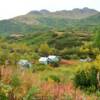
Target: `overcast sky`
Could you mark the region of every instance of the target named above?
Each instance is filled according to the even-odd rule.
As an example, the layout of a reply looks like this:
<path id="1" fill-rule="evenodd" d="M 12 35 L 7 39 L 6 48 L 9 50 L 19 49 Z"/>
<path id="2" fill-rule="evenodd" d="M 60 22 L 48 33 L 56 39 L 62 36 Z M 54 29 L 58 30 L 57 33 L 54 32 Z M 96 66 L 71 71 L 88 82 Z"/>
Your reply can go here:
<path id="1" fill-rule="evenodd" d="M 81 8 L 86 7 L 93 8 L 100 11 L 100 0 L 0 0 L 0 19 L 5 19 L 20 15 L 25 14 L 30 11 L 33 10 L 37 10 L 46 9 L 51 11 L 64 10 L 70 10 L 74 8 Z"/>

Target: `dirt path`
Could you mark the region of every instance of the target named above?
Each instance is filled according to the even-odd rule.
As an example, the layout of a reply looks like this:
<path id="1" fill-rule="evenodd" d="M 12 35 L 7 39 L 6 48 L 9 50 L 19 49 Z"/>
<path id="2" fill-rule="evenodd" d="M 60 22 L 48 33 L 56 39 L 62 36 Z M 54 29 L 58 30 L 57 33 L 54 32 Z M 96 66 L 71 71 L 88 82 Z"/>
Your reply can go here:
<path id="1" fill-rule="evenodd" d="M 78 64 L 78 61 L 75 60 L 71 60 L 61 59 L 60 64 L 69 65 L 73 65 Z"/>

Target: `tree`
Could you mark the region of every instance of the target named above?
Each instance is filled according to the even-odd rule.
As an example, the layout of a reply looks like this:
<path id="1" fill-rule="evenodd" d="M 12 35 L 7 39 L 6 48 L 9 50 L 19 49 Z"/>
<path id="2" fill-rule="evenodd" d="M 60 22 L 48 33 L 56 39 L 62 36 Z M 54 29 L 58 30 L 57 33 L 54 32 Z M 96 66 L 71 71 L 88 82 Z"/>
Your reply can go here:
<path id="1" fill-rule="evenodd" d="M 39 48 L 39 51 L 40 55 L 44 56 L 48 56 L 50 54 L 51 50 L 47 43 L 43 43 L 45 44 L 41 44 Z"/>

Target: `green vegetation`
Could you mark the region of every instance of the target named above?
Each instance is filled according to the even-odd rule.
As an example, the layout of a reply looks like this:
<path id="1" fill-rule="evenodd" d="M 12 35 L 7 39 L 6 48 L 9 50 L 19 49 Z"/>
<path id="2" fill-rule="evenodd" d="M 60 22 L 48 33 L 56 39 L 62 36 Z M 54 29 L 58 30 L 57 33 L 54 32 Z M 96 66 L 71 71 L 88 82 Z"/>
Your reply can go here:
<path id="1" fill-rule="evenodd" d="M 16 74 L 14 74 L 11 79 L 11 83 L 10 83 L 12 87 L 16 88 L 16 87 L 20 86 L 21 82 L 21 81 L 18 75 Z"/>
<path id="2" fill-rule="evenodd" d="M 53 29 L 58 29 L 56 30 L 61 29 L 71 28 L 75 27 L 73 28 L 78 28 L 78 27 L 84 30 L 84 29 L 87 30 L 92 28 L 90 27 L 96 27 L 94 26 L 100 25 L 100 20 L 99 22 L 100 14 L 98 11 L 92 9 L 86 8 L 82 9 L 74 9 L 71 11 L 61 11 L 55 12 L 51 13 L 53 12 L 47 12 L 49 13 L 42 11 L 44 12 L 40 11 L 33 11 L 25 15 L 13 18 L 14 19 L 0 21 L 0 35 L 4 36 L 8 36 L 15 33 L 24 34 L 28 34 L 41 33 L 41 32 L 43 33 L 49 31 L 51 31 Z"/>
<path id="3" fill-rule="evenodd" d="M 90 100 L 99 100 L 100 98 L 100 60 L 100 21 L 99 19 L 100 15 L 97 11 L 84 8 L 83 10 L 75 9 L 70 12 L 72 14 L 69 16 L 67 16 L 68 12 L 66 11 L 61 11 L 53 13 L 46 11 L 41 11 L 31 12 L 26 15 L 17 17 L 13 19 L 0 21 L 0 100 L 37 100 L 35 99 L 44 100 L 72 100 L 77 99 L 81 100 L 85 99 Z M 52 61 L 45 65 L 40 63 L 38 58 L 48 56 L 50 55 L 55 55 L 61 58 L 58 62 Z M 17 63 L 21 60 L 27 60 L 32 65 L 31 68 L 25 68 Z M 87 14 L 84 12 L 83 14 L 80 12 L 89 10 Z M 66 15 L 66 19 L 65 16 L 63 16 Z"/>
<path id="4" fill-rule="evenodd" d="M 30 89 L 27 94 L 23 99 L 24 100 L 35 100 L 37 98 L 33 97 L 33 95 L 38 93 L 39 92 L 38 88 L 34 87 L 30 88 Z"/>
<path id="5" fill-rule="evenodd" d="M 82 68 L 78 69 L 77 73 L 76 73 L 74 81 L 75 81 L 76 86 L 81 88 L 84 89 L 88 89 L 88 92 L 91 87 L 90 93 L 91 92 L 95 92 L 96 90 L 97 88 L 98 90 L 98 85 L 99 83 L 98 82 L 97 75 L 100 71 L 99 69 L 94 66 L 89 67 L 91 68 L 87 68 L 87 66 L 85 70 L 84 67 L 82 71 Z"/>
<path id="6" fill-rule="evenodd" d="M 94 37 L 94 46 L 98 47 L 99 49 L 100 47 L 100 29 L 98 28 L 96 28 L 96 33 L 95 31 L 96 35 Z"/>

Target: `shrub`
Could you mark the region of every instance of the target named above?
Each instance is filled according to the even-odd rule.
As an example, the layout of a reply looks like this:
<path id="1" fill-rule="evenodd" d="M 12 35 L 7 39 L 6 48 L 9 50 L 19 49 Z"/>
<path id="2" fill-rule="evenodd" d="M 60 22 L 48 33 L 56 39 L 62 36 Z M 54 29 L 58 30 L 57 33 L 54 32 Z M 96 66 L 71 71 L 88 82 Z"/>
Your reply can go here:
<path id="1" fill-rule="evenodd" d="M 61 81 L 59 77 L 60 76 L 54 75 L 50 75 L 47 77 L 45 77 L 46 82 L 47 81 L 51 80 L 57 83 L 60 83 Z"/>
<path id="2" fill-rule="evenodd" d="M 0 100 L 8 100 L 7 96 L 4 95 L 6 94 L 1 94 L 0 92 Z"/>
<path id="3" fill-rule="evenodd" d="M 60 82 L 60 78 L 58 76 L 54 75 L 50 75 L 50 78 L 54 81 L 58 83 Z"/>
<path id="4" fill-rule="evenodd" d="M 47 43 L 43 43 L 45 44 L 41 44 L 38 51 L 39 51 L 40 55 L 45 56 L 49 55 L 50 54 L 50 50 L 51 50 Z"/>
<path id="5" fill-rule="evenodd" d="M 31 87 L 25 97 L 23 97 L 23 100 L 36 100 L 36 96 L 35 96 L 39 91 L 40 90 L 36 87 Z"/>
<path id="6" fill-rule="evenodd" d="M 51 66 L 57 68 L 55 67 L 59 67 L 59 62 L 50 62 L 50 64 Z"/>
<path id="7" fill-rule="evenodd" d="M 53 68 L 48 67 L 47 65 L 37 64 L 35 65 L 33 65 L 32 70 L 34 72 L 47 70 L 51 70 Z"/>
<path id="8" fill-rule="evenodd" d="M 78 59 L 79 49 L 78 47 L 74 47 L 70 49 L 68 48 L 64 48 L 62 51 L 61 49 L 59 53 L 63 58 L 68 59 Z"/>
<path id="9" fill-rule="evenodd" d="M 98 72 L 100 72 L 99 68 L 95 67 L 97 66 L 92 65 L 88 67 L 81 69 L 83 68 L 79 68 L 75 75 L 74 80 L 74 84 L 75 82 L 76 87 L 79 87 L 83 89 L 83 88 L 89 90 L 90 92 L 94 92 L 98 87 L 98 83 L 97 76 Z"/>
<path id="10" fill-rule="evenodd" d="M 11 81 L 11 85 L 14 87 L 16 87 L 20 86 L 21 82 L 21 81 L 18 75 L 17 74 L 13 74 L 15 75 L 12 75 Z"/>
<path id="11" fill-rule="evenodd" d="M 12 89 L 10 85 L 7 85 L 1 82 L 0 83 L 0 100 L 8 100 L 8 97 L 9 93 Z"/>

